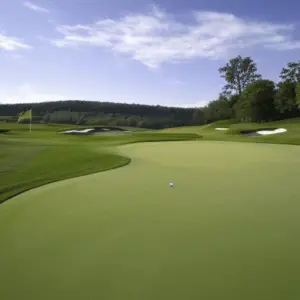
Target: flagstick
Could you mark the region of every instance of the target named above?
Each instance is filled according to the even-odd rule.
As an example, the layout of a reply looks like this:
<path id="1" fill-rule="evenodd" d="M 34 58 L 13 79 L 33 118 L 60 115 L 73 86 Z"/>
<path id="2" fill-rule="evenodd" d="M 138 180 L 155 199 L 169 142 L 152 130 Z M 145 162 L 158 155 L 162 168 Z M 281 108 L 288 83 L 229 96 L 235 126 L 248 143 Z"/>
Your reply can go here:
<path id="1" fill-rule="evenodd" d="M 30 133 L 31 131 L 32 127 L 31 129 L 32 125 L 32 110 L 31 108 L 30 117 Z"/>

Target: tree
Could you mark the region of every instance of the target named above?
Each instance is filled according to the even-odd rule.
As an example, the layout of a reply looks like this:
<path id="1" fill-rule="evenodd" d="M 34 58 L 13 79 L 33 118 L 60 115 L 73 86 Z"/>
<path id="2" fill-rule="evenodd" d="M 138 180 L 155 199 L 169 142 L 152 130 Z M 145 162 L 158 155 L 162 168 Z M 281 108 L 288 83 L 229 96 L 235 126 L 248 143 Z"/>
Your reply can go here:
<path id="1" fill-rule="evenodd" d="M 257 74 L 257 69 L 256 65 L 253 60 L 249 57 L 241 58 L 243 57 L 239 56 L 232 59 L 223 67 L 218 69 L 221 74 L 221 77 L 225 79 L 227 83 L 223 89 L 225 94 L 228 95 L 236 94 L 241 95 L 246 86 L 256 80 L 261 79 L 261 75 Z"/>
<path id="2" fill-rule="evenodd" d="M 232 110 L 229 106 L 228 101 L 224 100 L 226 99 L 221 98 L 221 99 L 211 101 L 203 110 L 204 112 L 204 116 L 208 123 L 213 121 L 230 119 L 232 116 Z"/>
<path id="3" fill-rule="evenodd" d="M 232 110 L 229 104 L 228 99 L 221 96 L 216 102 L 215 104 L 217 109 L 219 113 L 219 118 L 220 120 L 224 120 L 232 118 L 233 114 Z"/>
<path id="4" fill-rule="evenodd" d="M 232 109 L 233 108 L 235 104 L 239 101 L 240 95 L 236 94 L 232 95 L 231 95 L 228 100 L 229 105 Z"/>
<path id="5" fill-rule="evenodd" d="M 296 102 L 299 108 L 300 106 L 300 82 L 298 85 L 297 83 L 296 90 Z"/>
<path id="6" fill-rule="evenodd" d="M 205 118 L 203 110 L 199 109 L 196 109 L 193 115 L 193 123 L 199 125 L 205 124 Z"/>
<path id="7" fill-rule="evenodd" d="M 284 81 L 279 83 L 278 82 L 277 89 L 274 99 L 275 108 L 282 114 L 286 113 L 290 113 L 295 110 L 296 110 L 297 106 L 296 101 L 296 84 L 292 82 L 288 81 Z"/>
<path id="8" fill-rule="evenodd" d="M 300 83 L 300 61 L 296 62 L 290 62 L 287 64 L 287 68 L 283 68 L 281 72 L 280 77 L 283 81 L 287 81 L 295 83 Z"/>
<path id="9" fill-rule="evenodd" d="M 252 121 L 256 122 L 267 121 L 272 119 L 275 117 L 276 113 L 274 102 L 275 89 L 275 85 L 273 81 L 267 80 L 257 80 L 248 85 L 243 92 L 241 96 L 241 104 L 242 105 L 238 106 L 240 110 L 244 109 L 243 117 L 250 117 Z"/>
<path id="10" fill-rule="evenodd" d="M 208 105 L 205 106 L 200 109 L 203 111 L 204 115 L 205 124 L 211 123 L 212 121 L 210 113 L 210 109 L 209 109 Z"/>
<path id="11" fill-rule="evenodd" d="M 248 101 L 245 99 L 240 99 L 239 101 L 234 104 L 233 109 L 236 121 L 245 122 L 251 121 L 252 115 L 252 110 L 250 101 Z"/>

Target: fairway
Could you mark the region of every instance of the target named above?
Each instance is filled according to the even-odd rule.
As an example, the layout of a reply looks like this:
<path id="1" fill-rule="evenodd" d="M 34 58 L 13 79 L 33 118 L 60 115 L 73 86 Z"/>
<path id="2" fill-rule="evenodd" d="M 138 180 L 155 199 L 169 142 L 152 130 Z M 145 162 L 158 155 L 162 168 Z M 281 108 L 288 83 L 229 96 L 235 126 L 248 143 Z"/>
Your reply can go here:
<path id="1" fill-rule="evenodd" d="M 28 191 L 0 205 L 0 299 L 48 300 L 88 300 L 92 299 L 115 300 L 222 300 L 283 300 L 300 299 L 299 271 L 300 265 L 300 217 L 299 186 L 300 170 L 300 147 L 296 146 L 228 142 L 188 141 L 132 144 L 119 147 L 117 151 L 133 160 L 129 165 L 116 169 L 54 183 Z M 174 188 L 169 188 L 169 182 L 174 182 Z"/>

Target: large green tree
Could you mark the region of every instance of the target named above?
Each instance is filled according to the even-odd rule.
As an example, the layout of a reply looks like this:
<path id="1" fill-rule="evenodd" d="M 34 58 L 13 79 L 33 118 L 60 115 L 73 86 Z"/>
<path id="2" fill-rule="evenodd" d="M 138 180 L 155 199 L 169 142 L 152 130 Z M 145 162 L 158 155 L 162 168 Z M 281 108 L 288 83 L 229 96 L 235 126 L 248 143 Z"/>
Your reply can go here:
<path id="1" fill-rule="evenodd" d="M 239 56 L 232 59 L 224 66 L 218 69 L 222 78 L 224 78 L 227 83 L 223 89 L 224 93 L 228 95 L 236 94 L 241 95 L 241 94 L 248 84 L 252 83 L 252 82 L 261 78 L 261 75 L 258 74 L 256 64 L 250 57 L 244 57 Z"/>
<path id="2" fill-rule="evenodd" d="M 281 77 L 282 81 L 278 86 L 278 93 L 282 93 L 276 97 L 276 101 L 278 104 L 279 100 L 279 97 L 281 97 L 281 103 L 284 103 L 286 108 L 290 111 L 291 111 L 291 107 L 292 105 L 292 109 L 297 109 L 294 107 L 300 106 L 300 98 L 298 90 L 299 90 L 300 80 L 300 61 L 296 62 L 288 62 L 287 67 L 283 68 L 280 74 L 280 79 Z M 281 105 L 281 109 L 283 109 L 283 105 Z"/>
<path id="3" fill-rule="evenodd" d="M 240 95 L 234 94 L 235 95 L 231 95 L 228 99 L 228 102 L 230 107 L 233 108 L 235 104 L 239 101 Z"/>
<path id="4" fill-rule="evenodd" d="M 300 84 L 300 61 L 296 62 L 290 62 L 288 63 L 286 68 L 283 68 L 281 72 L 280 77 L 283 81 L 287 81 Z"/>
<path id="5" fill-rule="evenodd" d="M 288 81 L 284 81 L 279 83 L 278 82 L 277 89 L 274 99 L 275 106 L 278 111 L 282 114 L 290 113 L 297 109 L 296 98 L 296 92 L 295 87 L 296 89 L 296 84 L 293 82 Z"/>
<path id="6" fill-rule="evenodd" d="M 246 122 L 251 121 L 252 117 L 252 111 L 251 104 L 250 102 L 243 99 L 240 99 L 239 101 L 234 104 L 233 109 L 234 115 L 236 120 L 240 122 Z"/>
<path id="7" fill-rule="evenodd" d="M 238 115 L 242 115 L 244 119 L 245 118 L 249 118 L 255 122 L 267 121 L 273 119 L 276 114 L 274 102 L 275 89 L 275 85 L 273 81 L 267 80 L 257 80 L 248 85 L 245 89 L 241 95 L 241 103 L 235 107 L 238 108 Z"/>

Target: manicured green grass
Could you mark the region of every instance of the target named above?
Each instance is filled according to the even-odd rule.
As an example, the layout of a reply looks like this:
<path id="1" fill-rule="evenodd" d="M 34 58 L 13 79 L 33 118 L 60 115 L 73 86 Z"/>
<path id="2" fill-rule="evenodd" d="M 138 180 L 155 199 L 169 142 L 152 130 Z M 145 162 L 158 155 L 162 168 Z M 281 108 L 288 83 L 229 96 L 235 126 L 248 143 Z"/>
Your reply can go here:
<path id="1" fill-rule="evenodd" d="M 181 134 L 183 133 L 171 134 L 168 133 L 162 134 L 151 132 L 139 132 L 127 135 L 109 136 L 105 135 L 101 136 L 70 136 L 57 133 L 66 126 L 59 126 L 33 125 L 32 132 L 28 132 L 28 125 L 22 124 L 4 124 L 0 129 L 10 129 L 10 132 L 6 134 L 0 134 L 0 203 L 21 192 L 50 182 L 88 174 L 126 165 L 130 162 L 130 158 L 118 155 L 113 151 L 112 147 L 117 145 L 130 143 L 150 141 L 187 140 L 198 138 L 196 134 Z"/>
<path id="2" fill-rule="evenodd" d="M 0 206 L 0 266 L 0 299 L 111 299 L 133 300 L 148 299 L 216 299 L 233 300 L 248 299 L 265 300 L 298 299 L 300 295 L 298 280 L 300 242 L 298 238 L 300 227 L 299 211 L 300 205 L 298 200 L 300 168 L 296 167 L 300 162 L 300 148 L 296 146 L 199 141 L 195 142 L 147 143 L 119 147 L 118 154 L 132 157 L 132 162 L 126 167 L 92 175 L 59 182 L 22 194 Z M 171 190 L 168 183 L 172 181 L 175 186 Z"/>
<path id="3" fill-rule="evenodd" d="M 12 142 L 14 143 L 8 143 L 1 145 L 0 154 L 5 152 L 5 156 L 0 156 L 0 179 L 1 183 L 0 190 L 0 202 L 4 201 L 12 196 L 29 189 L 51 182 L 76 176 L 84 175 L 126 165 L 130 162 L 130 158 L 103 151 L 93 151 L 79 145 L 74 146 L 62 145 L 55 145 L 32 144 L 28 143 L 24 144 Z"/>
<path id="4" fill-rule="evenodd" d="M 241 142 L 260 143 L 283 144 L 300 145 L 300 119 L 291 119 L 275 122 L 263 123 L 259 124 L 255 123 L 237 123 L 231 120 L 225 121 L 221 121 L 210 124 L 209 125 L 199 126 L 182 127 L 166 129 L 161 131 L 163 133 L 167 132 L 180 133 L 193 133 L 198 134 L 202 136 L 204 140 L 219 141 L 230 141 Z M 261 128 L 283 128 L 287 129 L 287 132 L 279 134 L 271 135 L 250 137 L 241 135 L 239 131 L 246 130 L 257 130 Z M 229 131 L 219 131 L 215 129 L 219 127 L 222 128 L 229 128 Z"/>
<path id="5" fill-rule="evenodd" d="M 68 136 L 57 133 L 71 126 L 59 125 L 48 126 L 35 124 L 30 134 L 26 124 L 0 124 L 0 129 L 10 129 L 10 133 L 0 134 L 0 202 L 25 190 L 29 190 L 0 205 L 0 299 L 10 300 L 21 299 L 107 299 L 111 300 L 184 299 L 234 300 L 247 299 L 263 300 L 300 299 L 298 280 L 300 242 L 297 237 L 300 229 L 299 205 L 300 148 L 296 146 L 262 144 L 271 143 L 300 144 L 299 120 L 262 124 L 236 124 L 230 120 L 204 126 L 186 127 L 111 136 Z M 246 137 L 239 135 L 239 130 L 263 128 L 283 127 L 288 129 L 287 133 L 261 137 Z M 229 127 L 229 132 L 217 131 L 215 127 Z M 146 143 L 158 141 L 174 141 L 171 143 Z M 169 182 L 174 182 L 174 188 L 169 188 Z M 97 173 L 112 168 L 117 169 Z M 43 184 L 58 181 L 49 185 Z"/>

